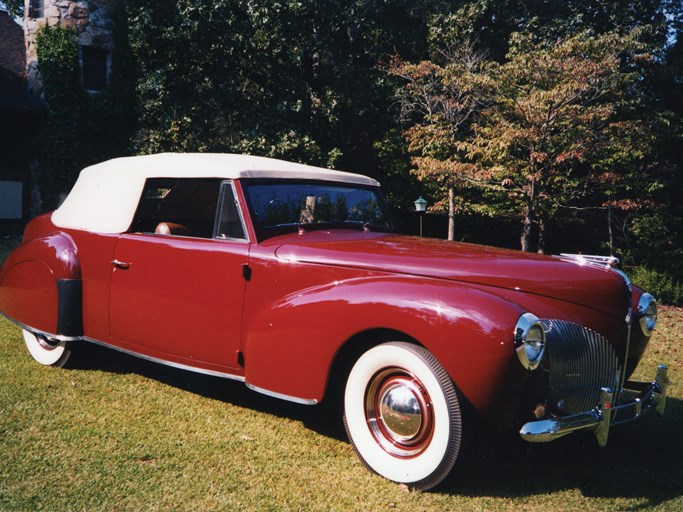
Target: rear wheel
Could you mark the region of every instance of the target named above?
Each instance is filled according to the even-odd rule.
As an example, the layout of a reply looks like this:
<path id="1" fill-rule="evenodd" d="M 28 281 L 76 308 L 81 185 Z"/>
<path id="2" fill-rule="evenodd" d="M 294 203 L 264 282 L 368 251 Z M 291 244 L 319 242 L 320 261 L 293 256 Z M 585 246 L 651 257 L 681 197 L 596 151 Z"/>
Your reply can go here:
<path id="1" fill-rule="evenodd" d="M 24 329 L 22 332 L 27 348 L 32 357 L 40 364 L 48 366 L 63 367 L 66 363 L 71 355 L 71 351 L 67 346 L 67 341 L 51 340 L 42 335 L 35 334 Z"/>
<path id="2" fill-rule="evenodd" d="M 363 354 L 354 365 L 348 377 L 344 399 L 344 423 L 350 439 L 357 453 L 368 467 L 385 478 L 424 490 L 433 487 L 443 480 L 451 470 L 460 452 L 462 427 L 462 418 L 458 397 L 453 384 L 445 369 L 430 352 L 421 346 L 400 342 L 392 342 L 376 346 Z"/>

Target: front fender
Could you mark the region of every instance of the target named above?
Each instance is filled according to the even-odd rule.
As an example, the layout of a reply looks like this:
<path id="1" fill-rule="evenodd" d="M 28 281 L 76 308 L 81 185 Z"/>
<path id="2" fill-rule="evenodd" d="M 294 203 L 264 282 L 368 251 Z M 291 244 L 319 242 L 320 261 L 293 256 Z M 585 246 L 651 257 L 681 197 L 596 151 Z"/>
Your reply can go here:
<path id="1" fill-rule="evenodd" d="M 82 289 L 80 264 L 74 242 L 67 234 L 51 234 L 42 237 L 32 238 L 26 241 L 8 256 L 0 271 L 0 310 L 5 316 L 34 331 L 65 338 L 82 336 Z"/>
<path id="2" fill-rule="evenodd" d="M 244 349 L 246 356 L 246 380 L 249 386 L 309 402 L 319 401 L 323 397 L 334 358 L 346 341 L 361 333 L 375 329 L 389 329 L 400 332 L 420 343 L 434 354 L 469 401 L 482 412 L 493 406 L 503 387 L 519 389 L 527 375 L 517 361 L 513 345 L 513 332 L 516 321 L 524 311 L 520 306 L 495 295 L 457 283 L 441 280 L 407 276 L 373 276 L 342 281 L 297 291 L 259 311 L 247 326 Z"/>

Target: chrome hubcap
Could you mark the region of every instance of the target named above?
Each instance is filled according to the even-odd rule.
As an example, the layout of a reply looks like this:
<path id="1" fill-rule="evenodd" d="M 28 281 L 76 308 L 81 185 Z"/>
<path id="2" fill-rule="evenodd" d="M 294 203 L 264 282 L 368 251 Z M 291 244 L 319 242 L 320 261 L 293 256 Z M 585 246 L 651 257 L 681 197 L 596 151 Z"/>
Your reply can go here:
<path id="1" fill-rule="evenodd" d="M 51 340 L 41 335 L 36 335 L 35 337 L 40 347 L 46 350 L 52 350 L 58 347 L 61 343 L 57 340 Z"/>
<path id="2" fill-rule="evenodd" d="M 432 437 L 434 427 L 433 414 L 430 396 L 419 380 L 405 370 L 397 368 L 388 368 L 375 375 L 367 388 L 365 400 L 367 421 L 374 438 L 385 451 L 397 457 L 406 458 L 417 456 L 428 447 Z"/>

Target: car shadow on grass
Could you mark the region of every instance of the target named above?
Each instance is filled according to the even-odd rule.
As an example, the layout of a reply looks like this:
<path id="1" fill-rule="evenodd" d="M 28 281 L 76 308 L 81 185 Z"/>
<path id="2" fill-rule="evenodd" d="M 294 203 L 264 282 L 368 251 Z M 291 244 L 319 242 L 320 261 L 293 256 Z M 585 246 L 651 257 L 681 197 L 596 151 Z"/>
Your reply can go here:
<path id="1" fill-rule="evenodd" d="M 475 497 L 527 498 L 575 488 L 582 496 L 598 498 L 626 498 L 638 503 L 624 511 L 645 509 L 683 497 L 683 485 L 680 477 L 683 464 L 683 444 L 679 441 L 683 426 L 683 400 L 668 397 L 665 417 L 651 414 L 639 421 L 615 427 L 611 430 L 607 447 L 599 448 L 592 433 L 579 433 L 548 443 L 529 443 L 522 440 L 513 432 L 495 432 L 487 428 L 466 437 L 467 450 L 447 479 L 432 492 Z M 150 362 L 96 345 L 84 344 L 70 367 L 76 370 L 93 370 L 124 374 L 134 373 L 207 398 L 222 401 L 232 405 L 302 422 L 304 426 L 322 435 L 340 440 L 346 440 L 337 407 L 311 407 L 277 399 L 251 391 L 243 383 L 190 372 Z"/>
<path id="2" fill-rule="evenodd" d="M 549 443 L 535 444 L 528 443 L 513 435 L 498 433 L 489 433 L 477 437 L 475 447 L 467 457 L 467 468 L 460 467 L 444 490 L 464 495 L 520 497 L 546 493 L 566 489 L 578 489 L 583 496 L 610 498 L 641 498 L 645 508 L 683 496 L 683 486 L 680 479 L 683 448 L 679 440 L 682 429 L 683 401 L 669 398 L 665 418 L 653 414 L 639 421 L 612 428 L 607 448 L 599 448 L 593 434 L 579 433 Z"/>
<path id="3" fill-rule="evenodd" d="M 340 440 L 347 440 L 337 407 L 303 405 L 275 398 L 250 390 L 244 383 L 229 379 L 202 374 L 156 363 L 111 349 L 84 342 L 73 354 L 66 369 L 82 371 L 92 370 L 123 374 L 137 374 L 204 397 L 225 402 L 235 406 L 301 421 L 307 427 L 323 435 Z"/>
<path id="4" fill-rule="evenodd" d="M 474 436 L 464 461 L 436 491 L 475 497 L 531 497 L 564 490 L 575 489 L 585 497 L 606 498 L 626 498 L 636 500 L 639 504 L 623 510 L 636 510 L 649 508 L 683 496 L 681 477 L 683 458 L 683 444 L 679 441 L 683 429 L 683 400 L 668 398 L 664 418 L 653 413 L 637 421 L 611 428 L 607 447 L 601 449 L 592 433 L 576 433 L 549 443 L 528 443 L 513 433 L 484 432 Z"/>

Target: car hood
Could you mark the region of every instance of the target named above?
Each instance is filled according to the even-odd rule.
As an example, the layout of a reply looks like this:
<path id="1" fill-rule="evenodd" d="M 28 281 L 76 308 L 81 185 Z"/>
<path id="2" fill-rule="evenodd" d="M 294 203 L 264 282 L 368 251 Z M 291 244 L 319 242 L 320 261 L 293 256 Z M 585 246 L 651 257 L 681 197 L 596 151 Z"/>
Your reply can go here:
<path id="1" fill-rule="evenodd" d="M 284 260 L 355 268 L 437 278 L 507 289 L 549 297 L 589 307 L 616 317 L 623 316 L 627 298 L 627 292 L 623 278 L 613 271 L 560 258 L 491 247 L 432 239 L 373 233 L 356 233 L 312 232 L 278 238 L 282 242 L 276 250 L 277 257 Z"/>

